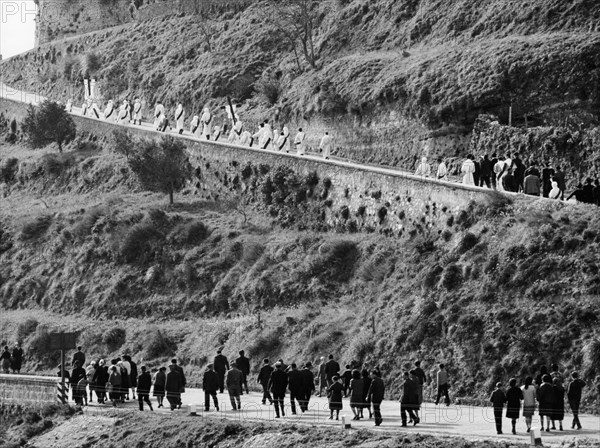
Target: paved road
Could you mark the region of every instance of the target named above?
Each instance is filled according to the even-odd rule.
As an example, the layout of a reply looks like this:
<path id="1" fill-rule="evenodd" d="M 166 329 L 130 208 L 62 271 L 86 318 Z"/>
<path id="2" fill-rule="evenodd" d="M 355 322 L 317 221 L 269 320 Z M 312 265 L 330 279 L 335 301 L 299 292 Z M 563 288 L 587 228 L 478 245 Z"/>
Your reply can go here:
<path id="1" fill-rule="evenodd" d="M 189 415 L 190 405 L 195 408 L 199 418 L 223 418 L 234 421 L 267 422 L 285 424 L 298 424 L 341 427 L 341 416 L 345 416 L 347 423 L 351 423 L 353 429 L 368 429 L 387 432 L 416 432 L 440 437 L 447 436 L 463 437 L 472 440 L 498 440 L 525 443 L 530 440 L 530 435 L 526 433 L 524 419 L 520 420 L 517 426 L 517 435 L 510 434 L 510 420 L 504 419 L 504 435 L 496 435 L 492 409 L 473 406 L 437 406 L 432 403 L 424 403 L 420 413 L 421 422 L 418 426 L 401 427 L 400 409 L 398 401 L 384 401 L 382 405 L 383 424 L 375 428 L 373 420 L 351 421 L 353 415 L 349 405 L 349 399 L 344 399 L 344 408 L 340 414 L 340 421 L 329 420 L 329 412 L 326 398 L 315 397 L 311 399 L 309 411 L 304 414 L 291 415 L 289 396 L 286 396 L 286 417 L 276 420 L 273 406 L 261 404 L 262 395 L 255 392 L 241 396 L 242 411 L 232 411 L 227 393 L 218 395 L 221 411 L 204 412 L 204 395 L 201 389 L 188 389 L 183 396 L 183 409 L 175 411 L 176 414 Z M 580 418 L 583 426 L 582 430 L 570 430 L 571 415 L 567 414 L 564 423 L 565 431 L 555 431 L 541 433 L 544 445 L 557 445 L 576 439 L 589 439 L 600 442 L 600 416 L 582 415 Z M 94 402 L 83 410 L 90 415 L 106 412 L 110 413 L 115 409 L 108 405 L 99 405 Z M 118 406 L 117 411 L 125 410 L 135 410 L 138 402 L 132 400 Z M 171 410 L 154 408 L 156 413 L 171 414 Z M 537 415 L 534 419 L 534 427 L 540 425 Z M 153 406 L 157 402 L 152 398 Z"/>

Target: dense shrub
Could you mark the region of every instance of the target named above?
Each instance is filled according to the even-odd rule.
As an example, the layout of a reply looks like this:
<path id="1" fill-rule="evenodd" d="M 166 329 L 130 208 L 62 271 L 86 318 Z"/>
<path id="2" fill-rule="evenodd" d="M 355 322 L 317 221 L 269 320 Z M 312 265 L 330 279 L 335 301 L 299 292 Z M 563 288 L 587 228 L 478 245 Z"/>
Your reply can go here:
<path id="1" fill-rule="evenodd" d="M 24 241 L 34 239 L 39 237 L 46 233 L 46 232 L 52 223 L 52 215 L 41 215 L 26 223 L 23 226 L 20 233 L 19 238 Z"/>
<path id="2" fill-rule="evenodd" d="M 126 339 L 126 330 L 121 327 L 113 327 L 105 332 L 102 337 L 102 342 L 107 347 L 109 351 L 116 351 L 125 343 Z"/>
<path id="3" fill-rule="evenodd" d="M 170 357 L 175 353 L 176 345 L 170 338 L 157 328 L 154 328 L 147 332 L 147 337 L 143 340 L 144 352 L 144 357 L 151 359 Z"/>
<path id="4" fill-rule="evenodd" d="M 308 271 L 310 276 L 327 278 L 336 281 L 348 281 L 353 275 L 356 263 L 360 256 L 360 252 L 357 246 L 353 241 L 342 240 L 329 242 L 322 245 L 319 249 L 319 255 L 310 264 Z"/>
<path id="5" fill-rule="evenodd" d="M 9 183 L 15 180 L 18 169 L 19 162 L 17 158 L 7 158 L 1 162 L 0 169 L 0 183 Z"/>
<path id="6" fill-rule="evenodd" d="M 38 326 L 38 321 L 34 318 L 29 318 L 20 323 L 17 328 L 17 341 L 21 342 L 25 340 L 29 335 L 35 332 Z"/>
<path id="7" fill-rule="evenodd" d="M 479 239 L 477 236 L 470 232 L 467 232 L 463 237 L 461 240 L 457 249 L 459 253 L 463 254 L 471 249 L 478 243 Z"/>
<path id="8" fill-rule="evenodd" d="M 180 244 L 191 245 L 197 245 L 204 241 L 208 236 L 210 232 L 207 226 L 202 222 L 198 220 L 194 220 L 187 223 L 177 225 L 170 235 L 169 239 Z"/>
<path id="9" fill-rule="evenodd" d="M 127 232 L 119 248 L 119 254 L 127 263 L 131 263 L 135 262 L 142 263 L 147 261 L 153 257 L 151 250 L 155 243 L 162 241 L 165 236 L 157 229 L 155 224 L 151 222 L 143 222 L 135 225 Z"/>
<path id="10" fill-rule="evenodd" d="M 133 152 L 135 143 L 132 134 L 128 131 L 120 129 L 115 129 L 112 134 L 111 145 L 114 152 L 125 155 L 128 159 Z"/>
<path id="11" fill-rule="evenodd" d="M 451 290 L 459 287 L 463 280 L 462 268 L 455 263 L 451 263 L 445 267 L 443 273 L 442 272 L 441 285 L 446 289 Z"/>
<path id="12" fill-rule="evenodd" d="M 90 234 L 94 226 L 99 219 L 107 214 L 106 208 L 101 206 L 95 206 L 97 207 L 92 207 L 86 211 L 79 221 L 73 226 L 72 231 L 74 235 L 80 238 L 84 238 Z"/>

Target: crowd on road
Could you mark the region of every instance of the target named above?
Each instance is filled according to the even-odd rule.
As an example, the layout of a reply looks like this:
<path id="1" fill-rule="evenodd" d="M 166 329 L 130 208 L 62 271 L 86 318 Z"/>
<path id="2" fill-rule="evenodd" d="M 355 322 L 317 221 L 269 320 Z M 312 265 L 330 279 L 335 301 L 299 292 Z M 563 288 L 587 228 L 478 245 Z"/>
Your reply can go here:
<path id="1" fill-rule="evenodd" d="M 7 374 L 11 371 L 16 374 L 20 373 L 23 361 L 24 352 L 19 343 L 16 343 L 11 353 L 8 346 L 4 346 L 4 348 L 0 356 L 0 365 L 2 369 L 2 372 Z"/>
<path id="2" fill-rule="evenodd" d="M 519 153 L 503 155 L 492 154 L 490 158 L 489 154 L 482 154 L 478 159 L 470 153 L 461 165 L 462 184 L 472 186 L 483 187 L 500 191 L 522 193 L 533 196 L 564 200 L 566 191 L 566 173 L 560 165 L 554 166 L 547 160 L 540 166 L 535 160 L 529 160 L 526 165 Z M 578 184 L 575 190 L 565 200 L 569 200 L 574 196 L 577 202 L 600 206 L 600 180 L 588 178 L 583 184 Z M 425 155 L 416 167 L 415 175 L 426 177 L 433 177 L 432 169 Z M 447 165 L 443 158 L 438 158 L 435 178 L 448 181 L 449 172 Z"/>
<path id="3" fill-rule="evenodd" d="M 255 380 L 262 389 L 262 405 L 274 405 L 275 418 L 285 417 L 288 408 L 293 416 L 308 411 L 312 396 L 327 396 L 330 419 L 339 420 L 340 411 L 344 409 L 344 398 L 357 421 L 369 417 L 378 426 L 382 424 L 381 404 L 384 399 L 386 389 L 379 366 L 369 367 L 356 362 L 341 367 L 331 354 L 327 359 L 321 357 L 316 368 L 310 361 L 300 365 L 294 363 L 286 364 L 281 358 L 274 363 L 263 358 Z M 63 376 L 70 385 L 73 401 L 79 405 L 88 405 L 95 393 L 98 403 L 116 405 L 137 397 L 140 411 L 145 405 L 154 410 L 150 396 L 154 396 L 158 408 L 164 407 L 165 397 L 171 410 L 181 408 L 187 382 L 183 369 L 174 358 L 170 364 L 151 371 L 145 366 L 140 367 L 127 355 L 111 360 L 109 365 L 102 359 L 92 361 L 86 366 L 85 355 L 79 346 L 73 357 L 71 372 L 59 366 L 58 377 Z M 563 430 L 563 421 L 565 417 L 565 395 L 573 416 L 571 428 L 581 429 L 579 411 L 583 389 L 586 385 L 575 371 L 570 373 L 568 383 L 558 365 L 552 364 L 550 373 L 544 365 L 536 376 L 528 376 L 521 387 L 515 378 L 510 379 L 506 391 L 499 382 L 490 398 L 494 413 L 497 434 L 502 434 L 503 409 L 506 404 L 506 416 L 511 422 L 513 435 L 517 433 L 516 422 L 524 416 L 527 433 L 531 430 L 533 417 L 537 408 L 542 428 Z M 228 393 L 232 411 L 242 411 L 242 394 L 249 394 L 249 384 L 251 377 L 251 362 L 242 350 L 232 363 L 219 349 L 212 362 L 205 369 L 202 376 L 202 388 L 204 392 L 204 411 L 209 412 L 212 405 L 217 412 L 221 409 L 217 393 Z M 435 405 L 451 405 L 449 391 L 451 382 L 445 364 L 440 364 L 431 379 L 421 367 L 421 361 L 415 361 L 412 369 L 403 372 L 400 402 L 401 426 L 420 424 L 419 414 L 424 400 L 424 387 L 432 382 L 436 391 Z M 289 392 L 289 404 L 284 403 Z"/>

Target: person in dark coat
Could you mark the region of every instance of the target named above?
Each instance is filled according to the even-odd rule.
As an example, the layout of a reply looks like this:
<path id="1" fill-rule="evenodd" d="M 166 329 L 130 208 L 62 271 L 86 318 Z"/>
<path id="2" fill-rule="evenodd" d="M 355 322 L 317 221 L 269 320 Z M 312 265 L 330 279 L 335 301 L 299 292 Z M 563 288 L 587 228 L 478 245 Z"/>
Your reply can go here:
<path id="1" fill-rule="evenodd" d="M 328 362 L 325 365 L 325 373 L 327 381 L 327 385 L 328 389 L 334 382 L 333 377 L 339 375 L 340 367 L 339 363 L 338 363 L 333 359 L 334 357 L 330 353 Z"/>
<path id="2" fill-rule="evenodd" d="M 350 382 L 352 379 L 352 370 L 350 365 L 346 365 L 344 371 L 341 376 L 343 380 L 344 390 L 344 397 L 347 397 L 350 384 Z"/>
<path id="3" fill-rule="evenodd" d="M 226 373 L 225 380 L 225 384 L 227 388 L 229 395 L 231 404 L 233 410 L 241 410 L 241 402 L 240 397 L 242 389 L 242 372 L 238 368 L 235 362 L 231 364 L 230 370 Z"/>
<path id="4" fill-rule="evenodd" d="M 507 407 L 506 417 L 511 419 L 512 427 L 512 433 L 516 435 L 516 423 L 520 416 L 521 402 L 524 398 L 522 390 L 516 386 L 517 382 L 516 378 L 511 378 L 509 382 L 509 388 L 506 393 Z"/>
<path id="5" fill-rule="evenodd" d="M 8 346 L 5 346 L 3 351 L 0 356 L 0 359 L 3 372 L 6 374 L 10 373 L 11 361 L 11 354 Z"/>
<path id="6" fill-rule="evenodd" d="M 175 365 L 171 364 L 169 367 L 170 371 L 166 376 L 166 383 L 165 387 L 166 393 L 167 398 L 170 404 L 170 408 L 173 412 L 180 404 L 181 400 L 181 390 L 183 386 L 182 380 L 180 375 Z"/>
<path id="7" fill-rule="evenodd" d="M 70 377 L 70 381 L 72 385 L 72 397 L 76 404 L 83 405 L 83 398 L 80 393 L 80 390 L 76 386 L 82 378 L 86 378 L 86 372 L 84 368 L 79 364 L 79 361 L 75 361 L 74 368 L 71 373 Z"/>
<path id="8" fill-rule="evenodd" d="M 498 434 L 503 434 L 502 429 L 502 417 L 503 407 L 507 400 L 504 390 L 502 389 L 502 385 L 499 381 L 496 385 L 496 388 L 491 395 L 490 400 L 493 406 L 494 415 L 497 433 Z"/>
<path id="9" fill-rule="evenodd" d="M 336 412 L 336 420 L 339 420 L 339 411 L 343 409 L 343 403 L 342 401 L 344 388 L 343 383 L 343 379 L 336 375 L 332 379 L 333 383 L 328 389 L 330 415 L 329 419 L 332 420 L 334 411 Z"/>
<path id="10" fill-rule="evenodd" d="M 380 408 L 382 402 L 384 398 L 385 388 L 383 381 L 380 377 L 377 370 L 373 370 L 371 373 L 371 382 L 367 398 L 368 402 L 372 403 L 373 407 L 373 412 L 375 419 L 375 426 L 381 425 L 382 421 L 382 417 Z"/>
<path id="11" fill-rule="evenodd" d="M 540 368 L 540 373 L 536 376 L 535 381 L 535 386 L 539 388 L 543 383 L 543 379 L 544 375 L 548 374 L 548 370 L 546 366 L 544 365 L 543 364 Z"/>
<path id="12" fill-rule="evenodd" d="M 489 159 L 487 153 L 481 157 L 480 165 L 479 184 L 476 185 L 483 187 L 484 183 L 487 188 L 491 188 L 491 184 L 490 182 L 492 175 L 493 165 Z"/>
<path id="13" fill-rule="evenodd" d="M 19 374 L 22 367 L 23 355 L 23 350 L 20 345 L 19 343 L 16 343 L 14 348 L 13 348 L 11 360 L 11 368 L 13 372 L 14 373 Z"/>
<path id="14" fill-rule="evenodd" d="M 82 346 L 78 346 L 76 351 L 73 356 L 72 363 L 73 367 L 78 360 L 80 366 L 84 366 L 85 364 L 86 357 L 84 353 L 82 351 Z"/>
<path id="15" fill-rule="evenodd" d="M 149 398 L 150 391 L 152 384 L 152 380 L 151 376 L 149 372 L 147 372 L 146 366 L 141 366 L 141 373 L 136 381 L 138 397 L 139 407 L 140 411 L 143 411 L 143 404 L 145 401 L 148 405 L 151 411 L 153 411 L 153 408 Z"/>
<path id="16" fill-rule="evenodd" d="M 109 376 L 107 367 L 104 359 L 100 359 L 97 365 L 93 375 L 92 380 L 98 399 L 98 403 L 103 404 L 106 402 L 106 384 L 108 381 Z"/>
<path id="17" fill-rule="evenodd" d="M 555 176 L 555 170 L 551 167 L 550 162 L 546 160 L 544 164 L 544 168 L 542 168 L 542 179 L 543 197 L 548 197 L 550 192 L 552 188 L 551 182 L 553 177 Z M 560 182 L 559 187 L 560 189 Z"/>
<path id="18" fill-rule="evenodd" d="M 153 378 L 153 396 L 157 398 L 158 408 L 163 407 L 163 403 L 165 395 L 166 377 L 166 367 L 161 367 L 155 374 Z"/>
<path id="19" fill-rule="evenodd" d="M 576 187 L 575 191 L 574 191 L 567 197 L 566 201 L 569 201 L 572 197 L 576 197 L 575 198 L 578 203 L 585 203 L 586 199 L 586 194 L 581 183 L 579 183 Z"/>
<path id="20" fill-rule="evenodd" d="M 427 378 L 424 371 L 420 366 L 421 362 L 417 360 L 415 363 L 415 369 L 413 370 L 417 378 L 417 382 L 419 398 L 419 407 L 423 401 L 423 388 L 427 381 Z M 488 183 L 488 189 L 489 187 L 489 181 Z"/>
<path id="21" fill-rule="evenodd" d="M 288 383 L 288 376 L 282 368 L 282 364 L 278 362 L 275 365 L 275 370 L 271 374 L 268 389 L 272 394 L 275 408 L 276 418 L 280 418 L 280 416 L 285 416 L 284 405 L 285 394 Z"/>
<path id="22" fill-rule="evenodd" d="M 300 371 L 302 379 L 302 392 L 301 411 L 305 413 L 308 409 L 309 404 L 312 393 L 316 390 L 314 378 L 314 375 L 312 371 L 312 362 L 307 362 L 302 370 Z"/>
<path id="23" fill-rule="evenodd" d="M 238 352 L 240 356 L 235 360 L 235 364 L 239 367 L 238 368 L 242 373 L 242 382 L 241 386 L 242 392 L 243 395 L 244 386 L 245 386 L 246 394 L 249 394 L 247 378 L 250 373 L 250 362 L 249 358 L 245 357 L 244 349 Z"/>
<path id="24" fill-rule="evenodd" d="M 288 373 L 288 385 L 290 393 L 290 399 L 291 409 L 292 415 L 296 415 L 296 400 L 298 403 L 301 410 L 303 406 L 302 402 L 303 398 L 303 381 L 301 372 L 297 369 L 297 365 L 293 362 L 290 367 L 291 367 Z"/>
<path id="25" fill-rule="evenodd" d="M 269 389 L 269 383 L 273 370 L 274 370 L 270 363 L 269 359 L 265 358 L 263 361 L 263 365 L 260 370 L 258 375 L 257 382 L 262 386 L 263 390 L 262 405 L 266 404 L 267 399 L 271 405 L 273 400 L 270 394 Z"/>
<path id="26" fill-rule="evenodd" d="M 557 168 L 556 172 L 553 177 L 553 178 L 557 183 L 560 190 L 560 196 L 559 196 L 561 200 L 564 200 L 564 196 L 566 189 L 566 175 L 564 171 L 562 170 L 561 166 L 557 166 Z"/>
<path id="27" fill-rule="evenodd" d="M 407 412 L 415 426 L 420 420 L 415 411 L 418 407 L 419 403 L 418 390 L 418 385 L 410 376 L 409 372 L 404 372 L 404 379 L 401 400 L 401 418 L 403 427 L 407 427 Z"/>
<path id="28" fill-rule="evenodd" d="M 510 192 L 515 192 L 515 194 L 518 190 L 518 186 L 517 181 L 514 175 L 514 170 L 510 169 L 512 170 L 508 170 L 507 174 L 504 175 L 502 179 L 502 184 L 505 191 Z"/>
<path id="29" fill-rule="evenodd" d="M 364 418 L 364 409 L 367 409 L 369 412 L 369 419 L 372 418 L 371 405 L 368 396 L 371 383 L 371 379 L 369 373 L 367 369 L 363 369 L 361 374 L 363 381 L 363 391 L 362 404 L 360 412 L 360 418 Z"/>
<path id="30" fill-rule="evenodd" d="M 544 415 L 546 418 L 547 424 L 546 431 L 550 433 L 550 421 L 553 415 L 554 403 L 554 390 L 552 384 L 552 379 L 550 375 L 546 373 L 542 378 L 542 384 L 538 389 L 536 394 L 539 405 L 539 413 L 541 421 L 541 425 L 543 430 Z"/>
<path id="31" fill-rule="evenodd" d="M 205 410 L 207 413 L 210 409 L 210 398 L 213 398 L 214 405 L 216 410 L 219 411 L 219 405 L 217 396 L 217 392 L 219 389 L 219 375 L 215 372 L 212 364 L 209 364 L 203 376 L 203 382 L 202 387 L 204 391 L 205 401 Z"/>
<path id="32" fill-rule="evenodd" d="M 572 372 L 571 376 L 573 380 L 569 383 L 567 391 L 567 396 L 569 403 L 573 416 L 572 428 L 573 430 L 577 425 L 577 429 L 581 429 L 582 426 L 579 420 L 579 411 L 582 394 L 582 390 L 586 383 L 579 378 L 578 372 Z"/>
<path id="33" fill-rule="evenodd" d="M 182 395 L 185 391 L 185 387 L 187 383 L 187 381 L 182 367 L 178 365 L 177 360 L 178 359 L 172 359 L 171 362 L 175 367 L 175 368 L 179 374 L 181 379 L 181 387 L 180 391 Z M 182 405 L 181 396 L 180 394 L 180 401 L 177 408 L 181 408 Z"/>
<path id="34" fill-rule="evenodd" d="M 230 366 L 227 358 L 223 355 L 221 350 L 218 350 L 213 362 L 214 370 L 218 374 L 219 378 L 219 389 L 220 393 L 223 393 L 225 386 L 224 381 L 226 372 L 229 370 Z"/>
<path id="35" fill-rule="evenodd" d="M 595 179 L 595 185 L 593 191 L 593 202 L 596 206 L 600 206 L 600 181 L 599 179 Z"/>
<path id="36" fill-rule="evenodd" d="M 350 390 L 350 405 L 353 412 L 354 416 L 353 420 L 359 420 L 362 408 L 363 403 L 364 389 L 364 382 L 359 371 L 357 370 L 353 370 L 349 388 Z"/>
<path id="37" fill-rule="evenodd" d="M 497 153 L 493 153 L 490 160 L 491 170 L 490 175 L 492 187 L 495 191 L 496 189 L 497 182 L 496 175 L 494 172 L 494 167 L 498 161 Z"/>
<path id="38" fill-rule="evenodd" d="M 514 174 L 518 187 L 518 191 L 523 191 L 523 186 L 525 175 L 525 171 L 526 169 L 524 164 L 519 156 L 519 153 L 513 153 L 513 160 Z"/>
<path id="39" fill-rule="evenodd" d="M 110 400 L 113 402 L 113 406 L 117 408 L 117 401 L 121 401 L 121 374 L 116 364 L 112 364 L 109 369 L 109 378 L 107 383 L 109 387 L 108 391 Z"/>
<path id="40" fill-rule="evenodd" d="M 554 378 L 553 383 L 554 400 L 553 404 L 552 413 L 551 420 L 552 418 L 552 429 L 556 429 L 555 425 L 555 421 L 559 421 L 559 430 L 563 431 L 562 421 L 563 421 L 565 412 L 564 403 L 565 390 L 562 384 L 562 381 L 558 378 Z"/>
<path id="41" fill-rule="evenodd" d="M 132 399 L 136 400 L 136 389 L 138 385 L 138 371 L 137 364 L 132 360 L 131 356 L 127 355 L 123 358 L 130 363 L 130 387 L 132 391 Z"/>

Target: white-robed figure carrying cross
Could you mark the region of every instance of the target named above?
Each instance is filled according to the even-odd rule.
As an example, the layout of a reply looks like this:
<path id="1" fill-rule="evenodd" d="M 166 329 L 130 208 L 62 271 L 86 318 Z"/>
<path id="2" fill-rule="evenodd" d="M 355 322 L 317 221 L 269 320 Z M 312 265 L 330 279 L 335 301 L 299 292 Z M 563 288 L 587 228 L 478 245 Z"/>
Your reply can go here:
<path id="1" fill-rule="evenodd" d="M 113 101 L 111 100 L 109 100 L 106 107 L 104 111 L 104 116 L 105 120 L 110 120 L 112 117 L 113 119 L 114 108 Z"/>
<path id="2" fill-rule="evenodd" d="M 120 124 L 125 124 L 129 122 L 129 104 L 127 100 L 124 100 L 119 109 L 118 115 L 116 121 Z"/>
<path id="3" fill-rule="evenodd" d="M 183 134 L 184 128 L 184 124 L 185 112 L 182 104 L 180 103 L 177 107 L 175 111 L 176 130 L 178 134 Z"/>

